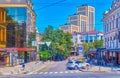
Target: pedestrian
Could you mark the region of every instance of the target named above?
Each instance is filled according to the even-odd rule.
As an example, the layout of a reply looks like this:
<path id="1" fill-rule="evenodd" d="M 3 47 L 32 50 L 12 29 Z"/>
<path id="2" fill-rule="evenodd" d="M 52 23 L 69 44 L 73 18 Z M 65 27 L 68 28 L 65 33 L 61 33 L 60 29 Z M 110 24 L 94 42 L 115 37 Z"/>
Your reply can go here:
<path id="1" fill-rule="evenodd" d="M 90 68 L 92 68 L 92 59 L 90 62 Z"/>
<path id="2" fill-rule="evenodd" d="M 97 59 L 95 59 L 95 65 L 97 65 Z"/>
<path id="3" fill-rule="evenodd" d="M 25 70 L 25 63 L 22 64 L 22 69 Z"/>

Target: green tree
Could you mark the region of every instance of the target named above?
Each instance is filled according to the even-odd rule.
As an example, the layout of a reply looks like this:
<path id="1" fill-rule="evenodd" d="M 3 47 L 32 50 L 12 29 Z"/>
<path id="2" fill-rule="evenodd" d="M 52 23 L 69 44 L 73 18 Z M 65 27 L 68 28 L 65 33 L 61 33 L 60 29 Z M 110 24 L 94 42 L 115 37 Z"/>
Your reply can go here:
<path id="1" fill-rule="evenodd" d="M 52 57 L 60 56 L 64 56 L 65 57 L 69 55 L 68 51 L 69 52 L 70 52 L 72 44 L 73 44 L 71 40 L 72 39 L 72 35 L 69 33 L 65 33 L 61 30 L 54 30 L 52 26 L 48 26 L 45 30 L 42 36 L 42 39 L 41 40 L 45 42 L 48 41 L 49 41 L 51 42 L 50 46 L 48 47 L 47 46 L 46 44 L 41 46 L 41 51 L 46 50 L 48 50 L 48 48 L 49 48 L 49 54 L 50 53 Z"/>
<path id="2" fill-rule="evenodd" d="M 103 48 L 103 40 L 95 40 L 97 41 L 86 43 L 85 41 L 82 45 L 84 49 L 83 48 L 84 55 L 87 55 L 89 53 L 90 49 L 92 49 Z"/>
<path id="3" fill-rule="evenodd" d="M 83 48 L 84 56 L 86 56 L 89 52 L 89 47 L 88 43 L 85 42 L 82 44 Z"/>
<path id="4" fill-rule="evenodd" d="M 40 50 L 39 54 L 40 52 L 40 58 L 45 61 L 52 56 L 50 54 L 46 49 L 46 51 L 42 51 L 42 53 Z"/>
<path id="5" fill-rule="evenodd" d="M 96 49 L 99 48 L 103 48 L 103 40 L 96 40 L 94 43 L 94 45 Z"/>

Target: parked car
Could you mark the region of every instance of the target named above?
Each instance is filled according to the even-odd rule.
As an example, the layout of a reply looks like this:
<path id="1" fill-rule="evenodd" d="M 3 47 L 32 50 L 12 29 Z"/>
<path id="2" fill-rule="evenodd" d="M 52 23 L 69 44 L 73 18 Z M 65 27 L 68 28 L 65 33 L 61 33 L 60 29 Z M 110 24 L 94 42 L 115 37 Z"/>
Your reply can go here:
<path id="1" fill-rule="evenodd" d="M 67 69 L 73 69 L 77 70 L 78 69 L 85 68 L 86 66 L 90 66 L 90 64 L 88 63 L 75 60 L 70 60 L 69 62 L 68 60 L 67 66 L 66 64 Z"/>

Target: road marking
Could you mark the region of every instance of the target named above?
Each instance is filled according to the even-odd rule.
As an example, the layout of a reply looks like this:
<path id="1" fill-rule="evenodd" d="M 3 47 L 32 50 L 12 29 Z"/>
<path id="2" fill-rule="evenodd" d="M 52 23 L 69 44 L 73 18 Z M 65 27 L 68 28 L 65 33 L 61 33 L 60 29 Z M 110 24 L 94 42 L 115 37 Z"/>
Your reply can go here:
<path id="1" fill-rule="evenodd" d="M 68 71 L 65 71 L 65 73 L 68 73 Z"/>
<path id="2" fill-rule="evenodd" d="M 48 74 L 48 72 L 43 73 L 46 74 Z"/>
<path id="3" fill-rule="evenodd" d="M 64 74 L 71 73 L 78 73 L 82 71 L 76 71 L 78 70 L 74 71 L 66 71 L 62 72 L 64 71 L 58 72 L 41 72 L 38 74 L 61 74 L 66 73 Z"/>
<path id="4" fill-rule="evenodd" d="M 52 74 L 54 72 L 49 72 L 49 74 Z"/>
<path id="5" fill-rule="evenodd" d="M 70 73 L 75 73 L 72 71 L 70 71 Z"/>
<path id="6" fill-rule="evenodd" d="M 59 72 L 54 72 L 56 74 Z"/>
<path id="7" fill-rule="evenodd" d="M 41 72 L 38 74 L 43 74 L 45 72 Z"/>
<path id="8" fill-rule="evenodd" d="M 59 72 L 62 74 L 64 72 Z"/>

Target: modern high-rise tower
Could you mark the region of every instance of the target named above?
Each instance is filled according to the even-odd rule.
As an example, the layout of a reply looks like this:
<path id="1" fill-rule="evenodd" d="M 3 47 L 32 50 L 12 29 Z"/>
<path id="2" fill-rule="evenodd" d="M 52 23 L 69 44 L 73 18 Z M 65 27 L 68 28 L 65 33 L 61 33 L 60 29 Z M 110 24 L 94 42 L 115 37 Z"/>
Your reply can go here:
<path id="1" fill-rule="evenodd" d="M 77 13 L 68 17 L 68 22 L 67 22 L 68 25 L 64 25 L 59 28 L 64 31 L 64 29 L 63 28 L 65 28 L 64 26 L 67 26 L 68 29 L 68 32 L 72 33 L 72 32 L 88 32 L 88 31 L 94 31 L 95 30 L 95 8 L 91 6 L 88 5 L 83 5 L 77 8 Z M 69 28 L 71 28 L 69 26 L 71 26 L 71 25 L 75 25 L 75 28 L 76 28 L 76 26 L 78 26 L 77 28 L 79 28 L 77 30 L 74 31 L 73 29 L 74 29 L 74 26 L 72 27 L 73 29 L 70 30 L 73 30 L 73 31 L 69 31 Z M 70 25 L 68 26 L 68 25 Z"/>

